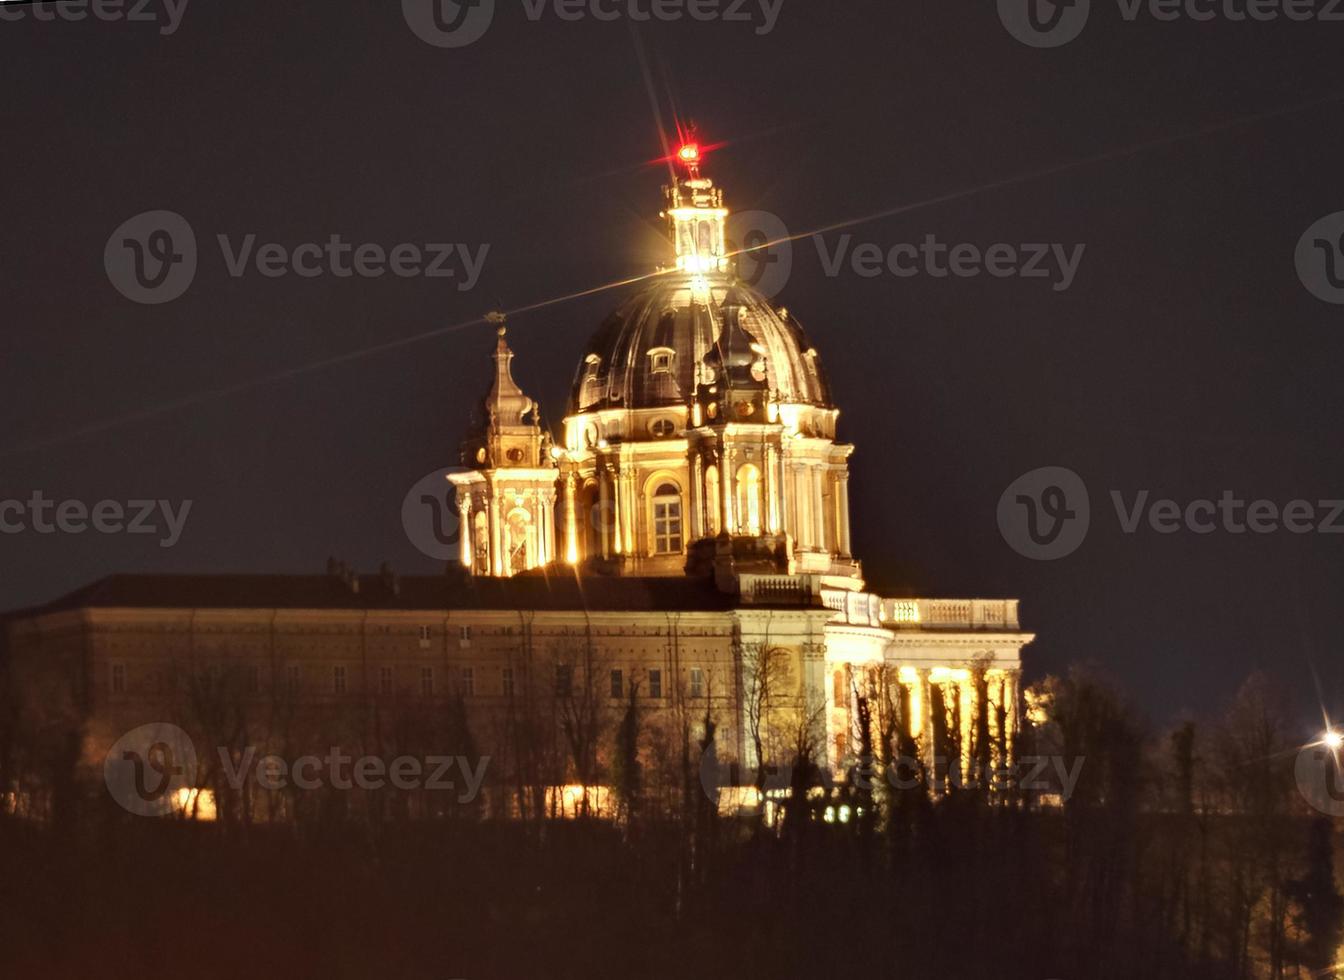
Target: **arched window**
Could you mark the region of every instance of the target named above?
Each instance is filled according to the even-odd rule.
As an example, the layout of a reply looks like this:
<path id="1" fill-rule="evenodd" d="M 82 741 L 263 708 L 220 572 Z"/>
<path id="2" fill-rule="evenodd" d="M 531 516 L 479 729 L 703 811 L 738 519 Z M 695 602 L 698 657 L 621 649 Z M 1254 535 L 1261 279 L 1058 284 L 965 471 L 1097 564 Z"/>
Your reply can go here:
<path id="1" fill-rule="evenodd" d="M 717 467 L 710 465 L 705 469 L 705 501 L 704 508 L 706 532 L 708 536 L 716 536 L 718 532 L 718 517 L 721 505 L 719 477 Z"/>
<path id="2" fill-rule="evenodd" d="M 525 510 L 515 509 L 509 515 L 507 521 L 507 552 L 506 561 L 512 573 L 516 574 L 527 570 L 530 566 L 530 541 L 531 517 Z"/>
<path id="3" fill-rule="evenodd" d="M 712 239 L 712 225 L 707 221 L 700 221 L 697 226 L 698 237 L 697 246 L 697 253 L 702 257 L 708 257 L 713 254 Z"/>
<path id="4" fill-rule="evenodd" d="M 683 549 L 682 506 L 680 491 L 675 485 L 668 483 L 659 486 L 653 498 L 654 538 L 654 553 L 660 555 L 681 553 Z"/>
<path id="5" fill-rule="evenodd" d="M 602 552 L 601 547 L 601 521 L 603 517 L 600 506 L 600 496 L 596 481 L 589 479 L 579 491 L 577 520 L 581 537 L 582 557 L 600 556 Z"/>
<path id="6" fill-rule="evenodd" d="M 741 532 L 746 534 L 757 535 L 761 534 L 761 514 L 760 473 L 756 466 L 747 463 L 737 473 L 737 489 L 738 493 L 737 510 Z"/>

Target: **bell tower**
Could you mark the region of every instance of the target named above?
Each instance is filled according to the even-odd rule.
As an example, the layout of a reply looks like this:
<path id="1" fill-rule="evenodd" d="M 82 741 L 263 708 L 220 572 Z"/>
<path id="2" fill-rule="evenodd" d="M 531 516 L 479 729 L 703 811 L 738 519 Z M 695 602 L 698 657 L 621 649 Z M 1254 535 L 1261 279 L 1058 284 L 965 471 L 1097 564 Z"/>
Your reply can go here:
<path id="1" fill-rule="evenodd" d="M 474 575 L 505 578 L 556 560 L 555 512 L 557 467 L 551 453 L 550 438 L 540 424 L 540 407 L 519 388 L 512 376 L 513 353 L 506 340 L 507 329 L 504 314 L 492 313 L 486 318 L 497 327 L 497 346 L 493 355 L 494 375 L 492 387 L 482 402 L 476 429 L 462 445 L 462 461 L 467 471 L 449 476 L 456 488 L 461 526 L 461 563 Z"/>

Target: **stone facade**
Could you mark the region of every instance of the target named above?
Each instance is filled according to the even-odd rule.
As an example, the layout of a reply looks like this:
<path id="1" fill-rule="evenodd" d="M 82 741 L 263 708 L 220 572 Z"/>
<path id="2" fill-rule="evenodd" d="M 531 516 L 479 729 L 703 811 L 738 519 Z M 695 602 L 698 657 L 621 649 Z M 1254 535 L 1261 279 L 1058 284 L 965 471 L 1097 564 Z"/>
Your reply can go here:
<path id="1" fill-rule="evenodd" d="M 78 733 L 82 758 L 94 767 L 122 733 L 147 722 L 176 721 L 204 745 L 251 739 L 282 752 L 312 751 L 326 744 L 377 752 L 442 738 L 446 718 L 504 767 L 501 781 L 558 785 L 604 778 L 606 742 L 591 766 L 555 747 L 541 764 L 519 756 L 519 718 L 526 711 L 536 744 L 572 740 L 576 704 L 606 739 L 634 697 L 653 734 L 643 750 L 666 755 L 670 739 L 699 742 L 707 721 L 715 725 L 717 755 L 751 765 L 782 760 L 806 728 L 813 759 L 841 776 L 855 752 L 860 704 L 875 712 L 884 735 L 919 753 L 930 768 L 1006 762 L 1017 725 L 1021 649 L 1033 638 L 1019 628 L 1016 599 L 893 599 L 868 591 L 851 546 L 848 482 L 852 446 L 836 441 L 839 414 L 817 353 L 796 321 L 732 275 L 722 193 L 700 174 L 698 160 L 682 156 L 687 171 L 667 193 L 667 218 L 676 259 L 601 327 L 580 358 L 568 413 L 554 441 L 533 401 L 515 383 L 503 316 L 498 316 L 492 381 L 449 488 L 461 523 L 461 561 L 439 577 L 356 576 L 335 562 L 320 576 L 112 577 L 48 606 L 8 616 L 4 625 L 10 670 L 26 727 L 40 741 L 55 730 Z"/>

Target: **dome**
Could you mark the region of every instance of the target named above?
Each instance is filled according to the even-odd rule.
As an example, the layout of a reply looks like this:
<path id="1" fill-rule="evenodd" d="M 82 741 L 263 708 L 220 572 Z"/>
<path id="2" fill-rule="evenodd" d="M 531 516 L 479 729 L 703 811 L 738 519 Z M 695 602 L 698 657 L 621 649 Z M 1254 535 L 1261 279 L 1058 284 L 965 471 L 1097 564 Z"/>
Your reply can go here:
<path id="1" fill-rule="evenodd" d="M 693 398 L 698 382 L 706 381 L 706 357 L 723 359 L 723 351 L 716 351 L 731 308 L 738 308 L 737 324 L 745 332 L 764 369 L 764 382 L 773 401 L 832 409 L 830 389 L 816 350 L 812 348 L 799 324 L 783 310 L 776 310 L 768 299 L 738 279 L 716 275 L 705 280 L 675 273 L 660 277 L 614 312 L 591 338 L 578 365 L 570 401 L 570 414 L 615 409 L 634 410 L 686 404 Z"/>

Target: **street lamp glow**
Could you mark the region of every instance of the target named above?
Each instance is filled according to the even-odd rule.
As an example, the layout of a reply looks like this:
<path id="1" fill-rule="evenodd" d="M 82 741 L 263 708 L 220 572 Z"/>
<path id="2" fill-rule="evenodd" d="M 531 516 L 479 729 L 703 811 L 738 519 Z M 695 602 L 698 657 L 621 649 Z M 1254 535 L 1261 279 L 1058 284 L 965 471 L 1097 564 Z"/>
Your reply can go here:
<path id="1" fill-rule="evenodd" d="M 1337 751 L 1344 747 L 1344 733 L 1332 729 L 1325 733 L 1322 741 L 1324 745 L 1334 751 Z"/>

